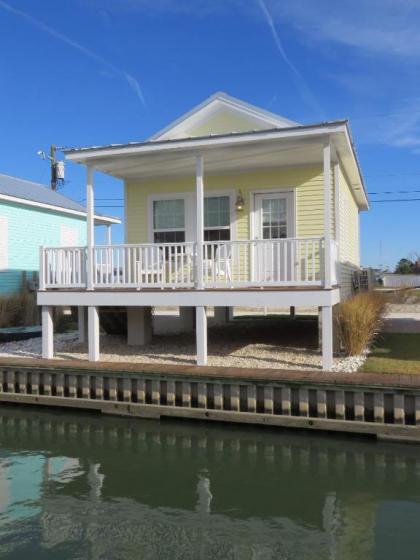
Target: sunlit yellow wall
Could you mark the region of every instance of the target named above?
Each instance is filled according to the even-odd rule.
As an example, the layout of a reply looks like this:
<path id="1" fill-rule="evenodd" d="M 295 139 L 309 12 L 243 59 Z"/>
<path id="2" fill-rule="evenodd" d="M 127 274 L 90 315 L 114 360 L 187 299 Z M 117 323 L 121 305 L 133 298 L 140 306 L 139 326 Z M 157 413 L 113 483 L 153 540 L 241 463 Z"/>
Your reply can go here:
<path id="1" fill-rule="evenodd" d="M 340 279 L 341 293 L 342 297 L 348 297 L 352 291 L 352 273 L 360 267 L 360 245 L 359 214 L 358 207 L 350 188 L 347 179 L 340 166 L 339 173 L 339 221 L 340 233 L 339 237 L 340 243 L 339 249 L 340 269 Z"/>
<path id="2" fill-rule="evenodd" d="M 324 224 L 323 207 L 323 180 L 322 169 L 318 167 L 301 167 L 277 170 L 222 176 L 209 176 L 204 179 L 205 191 L 212 191 L 232 189 L 236 193 L 241 190 L 245 200 L 245 205 L 243 210 L 239 212 L 235 211 L 235 226 L 237 239 L 250 239 L 250 204 L 252 191 L 271 189 L 294 190 L 296 198 L 296 235 L 301 237 L 312 236 L 322 236 Z M 133 243 L 148 242 L 148 195 L 155 194 L 195 191 L 195 178 L 191 176 L 183 178 L 154 180 L 145 182 L 132 181 L 126 182 L 127 220 L 127 243 Z M 334 212 L 332 212 L 332 220 L 334 228 Z"/>
<path id="3" fill-rule="evenodd" d="M 269 125 L 264 125 L 251 118 L 226 110 L 220 110 L 210 117 L 206 122 L 191 128 L 188 132 L 188 136 L 202 136 L 210 134 L 221 134 L 235 132 L 246 132 L 254 130 L 268 129 L 273 127 Z"/>

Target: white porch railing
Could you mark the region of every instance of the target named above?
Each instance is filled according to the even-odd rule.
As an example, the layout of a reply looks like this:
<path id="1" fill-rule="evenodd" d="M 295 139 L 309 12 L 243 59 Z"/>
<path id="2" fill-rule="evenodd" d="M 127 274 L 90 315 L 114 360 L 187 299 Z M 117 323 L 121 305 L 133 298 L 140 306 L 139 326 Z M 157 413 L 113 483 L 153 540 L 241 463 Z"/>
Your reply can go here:
<path id="1" fill-rule="evenodd" d="M 197 244 L 193 242 L 179 243 L 107 245 L 92 248 L 92 282 L 93 288 L 130 288 L 134 289 L 155 288 L 195 288 L 201 273 L 204 288 L 284 286 L 322 286 L 324 279 L 324 256 L 325 242 L 323 237 L 291 238 L 271 240 L 245 240 L 205 242 L 203 250 L 203 270 L 197 270 Z M 88 284 L 87 247 L 66 247 L 62 248 L 42 248 L 40 255 L 40 289 L 86 288 Z M 337 245 L 333 240 L 331 249 L 333 285 L 337 280 L 336 266 L 337 258 Z"/>

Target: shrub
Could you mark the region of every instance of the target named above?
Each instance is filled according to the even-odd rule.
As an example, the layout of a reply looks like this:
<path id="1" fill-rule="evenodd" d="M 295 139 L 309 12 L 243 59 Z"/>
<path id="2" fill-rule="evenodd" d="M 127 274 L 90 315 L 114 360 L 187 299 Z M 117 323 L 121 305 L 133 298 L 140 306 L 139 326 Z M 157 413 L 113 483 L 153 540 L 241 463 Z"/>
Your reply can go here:
<path id="1" fill-rule="evenodd" d="M 39 324 L 39 314 L 36 302 L 36 294 L 27 292 L 23 292 L 18 294 L 14 294 L 7 296 L 0 297 L 0 328 L 27 326 Z"/>
<path id="2" fill-rule="evenodd" d="M 375 338 L 382 328 L 384 311 L 386 302 L 382 294 L 371 291 L 358 294 L 351 298 L 340 303 L 336 319 L 341 344 L 346 354 L 350 356 L 360 355 Z"/>

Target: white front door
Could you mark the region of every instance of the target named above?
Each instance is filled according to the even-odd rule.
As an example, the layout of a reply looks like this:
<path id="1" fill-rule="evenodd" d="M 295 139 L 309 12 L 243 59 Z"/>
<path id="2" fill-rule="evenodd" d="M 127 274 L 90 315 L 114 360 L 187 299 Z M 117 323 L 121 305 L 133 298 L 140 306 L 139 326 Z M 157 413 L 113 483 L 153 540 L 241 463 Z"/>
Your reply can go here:
<path id="1" fill-rule="evenodd" d="M 294 237 L 294 223 L 293 192 L 272 192 L 270 193 L 254 194 L 254 239 L 258 241 L 255 245 L 254 254 L 254 280 L 259 281 L 271 282 L 290 281 L 292 270 L 292 256 L 287 243 L 281 243 L 276 240 Z"/>

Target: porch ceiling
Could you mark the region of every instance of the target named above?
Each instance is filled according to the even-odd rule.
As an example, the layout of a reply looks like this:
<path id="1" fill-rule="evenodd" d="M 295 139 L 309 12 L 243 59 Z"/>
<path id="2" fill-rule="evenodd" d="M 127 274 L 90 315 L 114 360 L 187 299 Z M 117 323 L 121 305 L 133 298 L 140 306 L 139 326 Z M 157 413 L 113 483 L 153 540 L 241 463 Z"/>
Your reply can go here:
<path id="1" fill-rule="evenodd" d="M 301 141 L 296 142 L 284 141 L 268 141 L 250 145 L 208 146 L 199 150 L 192 148 L 178 150 L 169 152 L 145 153 L 115 156 L 108 156 L 94 162 L 95 169 L 119 178 L 127 180 L 140 180 L 195 175 L 196 156 L 200 153 L 204 156 L 204 175 L 213 174 L 236 173 L 254 170 L 268 169 L 286 166 L 322 164 L 322 144 L 319 140 Z"/>

